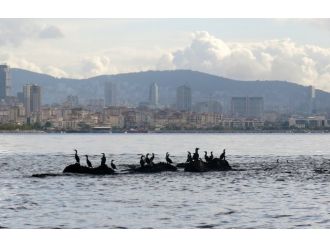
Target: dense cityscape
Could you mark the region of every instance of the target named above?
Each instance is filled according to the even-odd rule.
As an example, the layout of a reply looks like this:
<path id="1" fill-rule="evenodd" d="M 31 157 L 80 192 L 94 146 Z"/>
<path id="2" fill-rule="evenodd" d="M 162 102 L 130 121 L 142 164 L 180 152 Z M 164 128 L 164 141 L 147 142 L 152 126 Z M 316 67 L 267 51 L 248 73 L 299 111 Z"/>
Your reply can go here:
<path id="1" fill-rule="evenodd" d="M 194 102 L 192 96 L 192 89 L 187 83 L 176 88 L 176 101 L 171 105 L 162 105 L 159 101 L 160 92 L 156 82 L 151 83 L 149 89 L 148 101 L 142 102 L 137 102 L 135 106 L 127 105 L 120 103 L 119 84 L 109 81 L 104 81 L 104 98 L 96 99 L 91 99 L 83 103 L 79 99 L 79 95 L 67 95 L 65 101 L 54 104 L 42 104 L 43 90 L 38 84 L 26 84 L 16 96 L 12 96 L 11 91 L 12 83 L 10 73 L 10 67 L 6 65 L 0 65 L 0 131 L 29 131 L 34 130 L 50 132 L 108 132 L 173 132 L 208 131 L 212 132 L 253 131 L 287 131 L 328 130 L 330 123 L 326 114 L 320 114 L 315 107 L 315 89 L 312 85 L 308 87 L 305 114 L 289 114 L 276 111 L 269 111 L 264 109 L 264 97 L 247 95 L 238 97 L 232 96 L 229 104 L 231 109 L 225 109 L 221 100 L 212 99 L 202 102 Z"/>

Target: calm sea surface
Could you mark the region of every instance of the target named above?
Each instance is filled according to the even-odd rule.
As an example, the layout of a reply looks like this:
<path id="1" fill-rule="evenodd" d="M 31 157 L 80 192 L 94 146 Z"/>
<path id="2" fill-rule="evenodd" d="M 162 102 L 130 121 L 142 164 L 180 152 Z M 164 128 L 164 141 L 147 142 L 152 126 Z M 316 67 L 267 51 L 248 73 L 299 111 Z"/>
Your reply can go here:
<path id="1" fill-rule="evenodd" d="M 9 228 L 330 228 L 330 134 L 324 134 L 20 134 L 0 134 L 0 227 Z M 196 146 L 202 151 L 207 150 L 219 155 L 224 147 L 227 151 L 227 159 L 234 168 L 245 169 L 240 171 L 197 173 L 188 173 L 183 171 L 154 174 L 121 174 L 113 176 L 73 175 L 61 175 L 66 165 L 74 163 L 73 148 L 78 149 L 82 163 L 85 164 L 84 154 L 89 154 L 93 165 L 99 165 L 102 151 L 106 153 L 108 162 L 113 158 L 119 170 L 125 170 L 128 164 L 138 164 L 140 153 L 154 152 L 156 156 L 155 161 L 163 161 L 167 150 L 175 162 L 184 162 L 187 150 L 193 151 Z M 41 178 L 32 176 L 32 174 L 48 173 L 60 175 Z"/>

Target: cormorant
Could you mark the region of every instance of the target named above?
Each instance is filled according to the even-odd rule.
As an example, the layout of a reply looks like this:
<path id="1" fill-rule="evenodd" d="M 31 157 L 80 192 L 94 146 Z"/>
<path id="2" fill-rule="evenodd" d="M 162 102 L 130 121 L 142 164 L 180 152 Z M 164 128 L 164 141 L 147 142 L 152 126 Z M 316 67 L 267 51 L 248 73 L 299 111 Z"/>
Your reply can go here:
<path id="1" fill-rule="evenodd" d="M 210 160 L 210 159 L 207 154 L 207 151 L 204 151 L 205 155 L 204 156 L 206 162 L 209 162 Z"/>
<path id="2" fill-rule="evenodd" d="M 154 157 L 154 153 L 152 153 L 152 156 L 150 158 L 150 164 L 153 164 Z"/>
<path id="3" fill-rule="evenodd" d="M 166 156 L 166 162 L 170 164 L 174 162 L 169 158 L 169 154 L 167 151 Z"/>
<path id="4" fill-rule="evenodd" d="M 220 160 L 225 160 L 225 148 L 220 156 Z"/>
<path id="5" fill-rule="evenodd" d="M 76 163 L 80 165 L 80 159 L 77 153 L 77 151 L 78 150 L 74 149 L 75 153 L 75 157 Z"/>
<path id="6" fill-rule="evenodd" d="M 92 168 L 93 167 L 92 164 L 88 158 L 88 155 L 84 155 L 86 156 L 86 162 L 88 167 Z"/>
<path id="7" fill-rule="evenodd" d="M 189 163 L 193 161 L 192 157 L 191 152 L 187 151 L 188 152 L 187 157 L 187 161 L 185 162 Z"/>
<path id="8" fill-rule="evenodd" d="M 212 161 L 214 159 L 213 152 L 212 150 L 211 153 L 209 157 L 210 161 Z"/>
<path id="9" fill-rule="evenodd" d="M 145 160 L 147 164 L 150 164 L 150 158 L 147 156 L 149 156 L 149 152 L 148 154 L 147 152 Z"/>
<path id="10" fill-rule="evenodd" d="M 106 165 L 106 160 L 105 153 L 102 153 L 101 163 L 101 167 L 102 166 Z"/>
<path id="11" fill-rule="evenodd" d="M 115 164 L 112 162 L 115 160 L 111 160 L 111 168 L 115 170 L 116 169 L 117 169 Z"/>
<path id="12" fill-rule="evenodd" d="M 145 159 L 143 158 L 146 156 L 142 155 L 141 155 L 140 159 L 140 163 L 141 167 L 144 167 L 145 163 Z"/>
<path id="13" fill-rule="evenodd" d="M 196 147 L 195 152 L 193 155 L 193 160 L 198 160 L 199 159 L 199 155 L 198 152 L 199 148 L 197 148 Z"/>
<path id="14" fill-rule="evenodd" d="M 279 159 L 277 159 L 276 163 L 279 163 Z"/>

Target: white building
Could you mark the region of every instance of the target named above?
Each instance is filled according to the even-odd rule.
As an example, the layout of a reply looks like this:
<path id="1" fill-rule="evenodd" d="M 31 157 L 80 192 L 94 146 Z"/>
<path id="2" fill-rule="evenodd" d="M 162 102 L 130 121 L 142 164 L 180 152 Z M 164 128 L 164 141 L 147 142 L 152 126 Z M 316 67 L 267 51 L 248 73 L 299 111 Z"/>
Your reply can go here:
<path id="1" fill-rule="evenodd" d="M 159 92 L 158 85 L 156 83 L 152 83 L 150 86 L 149 91 L 149 105 L 152 107 L 157 107 L 159 104 Z"/>

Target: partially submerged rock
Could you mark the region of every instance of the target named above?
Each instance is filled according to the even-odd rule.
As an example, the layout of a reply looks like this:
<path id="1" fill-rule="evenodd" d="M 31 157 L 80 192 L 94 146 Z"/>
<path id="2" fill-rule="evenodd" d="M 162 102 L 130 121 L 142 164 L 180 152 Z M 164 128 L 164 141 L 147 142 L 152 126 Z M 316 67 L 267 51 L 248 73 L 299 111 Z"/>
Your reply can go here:
<path id="1" fill-rule="evenodd" d="M 155 163 L 151 165 L 139 166 L 131 166 L 129 170 L 130 172 L 145 173 L 154 173 L 166 171 L 176 171 L 177 169 L 178 168 L 170 164 L 163 162 L 158 162 L 160 163 Z"/>
<path id="2" fill-rule="evenodd" d="M 201 160 L 196 160 L 192 162 L 188 163 L 181 163 L 181 166 L 184 166 L 184 170 L 188 172 L 197 172 L 216 171 L 226 171 L 233 170 L 227 161 L 228 160 L 221 160 L 217 158 L 216 158 L 209 162 L 205 162 Z"/>
<path id="3" fill-rule="evenodd" d="M 111 168 L 105 165 L 102 165 L 98 167 L 92 168 L 90 168 L 86 166 L 82 166 L 78 164 L 74 164 L 67 166 L 63 171 L 63 173 L 75 173 L 84 174 L 103 175 L 108 175 L 115 174 L 115 171 Z"/>

